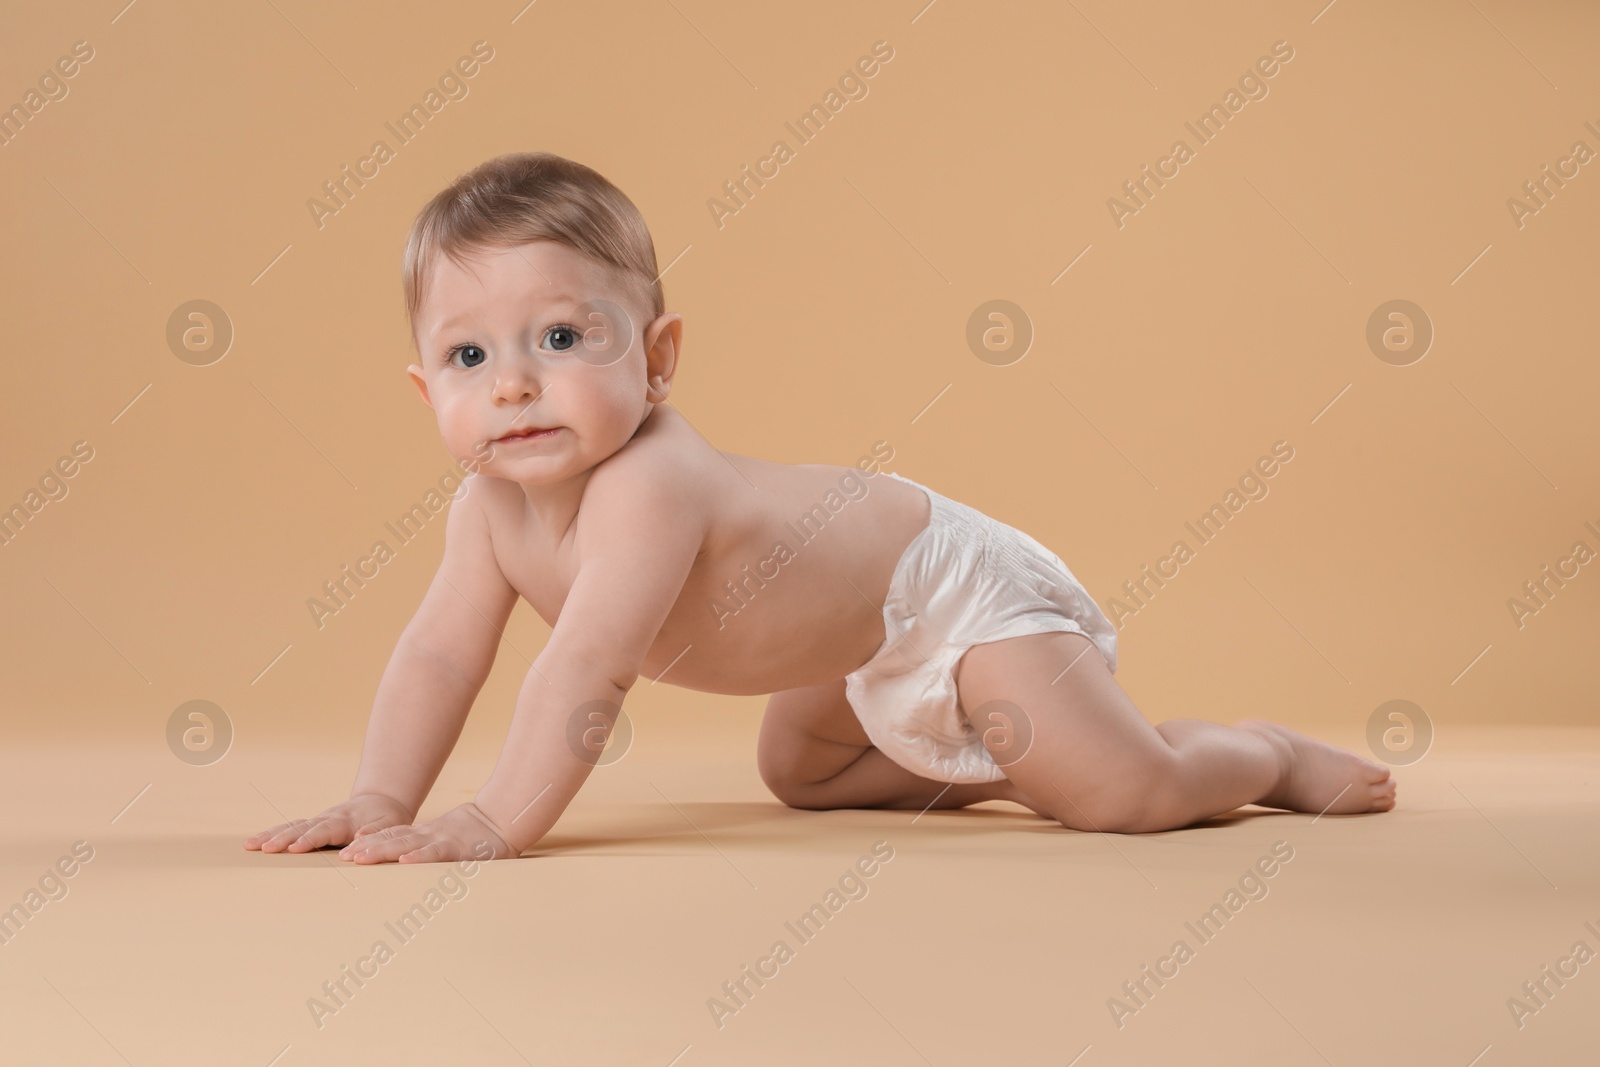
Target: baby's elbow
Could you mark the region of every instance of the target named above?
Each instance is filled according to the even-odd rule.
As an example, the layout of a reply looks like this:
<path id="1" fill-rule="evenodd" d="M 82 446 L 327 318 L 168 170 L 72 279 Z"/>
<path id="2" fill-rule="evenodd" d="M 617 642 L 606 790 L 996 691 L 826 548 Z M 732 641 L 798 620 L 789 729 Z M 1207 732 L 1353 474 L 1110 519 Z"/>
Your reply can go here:
<path id="1" fill-rule="evenodd" d="M 617 689 L 619 697 L 629 692 L 640 676 L 637 667 L 631 669 L 627 668 L 614 668 L 604 672 L 602 677 Z"/>
<path id="2" fill-rule="evenodd" d="M 639 656 L 620 655 L 614 650 L 608 649 L 602 653 L 594 653 L 584 658 L 585 672 L 592 683 L 604 683 L 614 687 L 619 698 L 635 685 L 644 667 Z"/>
<path id="3" fill-rule="evenodd" d="M 603 695 L 619 703 L 624 695 L 632 688 L 639 676 L 639 668 L 595 657 L 564 657 L 552 660 L 550 656 L 542 655 L 533 663 L 533 671 L 546 682 L 568 690 L 578 690 Z"/>

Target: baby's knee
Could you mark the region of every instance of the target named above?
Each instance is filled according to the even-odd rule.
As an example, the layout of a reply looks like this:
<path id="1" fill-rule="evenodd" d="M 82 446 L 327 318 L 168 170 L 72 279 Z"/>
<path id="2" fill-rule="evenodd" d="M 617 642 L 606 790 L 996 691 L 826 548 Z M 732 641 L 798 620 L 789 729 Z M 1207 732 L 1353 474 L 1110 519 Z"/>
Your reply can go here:
<path id="1" fill-rule="evenodd" d="M 777 800 L 789 807 L 804 810 L 815 810 L 813 794 L 807 787 L 810 783 L 802 783 L 789 778 L 762 773 L 761 777 L 769 790 Z"/>
<path id="2" fill-rule="evenodd" d="M 782 778 L 764 779 L 768 788 L 775 798 L 788 807 L 799 810 L 817 811 L 834 810 L 840 807 L 822 783 L 802 781 Z"/>
<path id="3" fill-rule="evenodd" d="M 758 774 L 774 797 L 787 806 L 805 810 L 817 810 L 816 783 L 805 776 L 803 761 L 785 746 L 769 745 L 758 748 L 757 757 Z"/>
<path id="4" fill-rule="evenodd" d="M 758 774 L 770 792 L 779 800 L 789 806 L 798 807 L 799 803 L 793 803 L 791 798 L 796 798 L 800 795 L 797 782 L 780 761 L 765 757 L 762 753 L 758 752 L 757 763 Z"/>

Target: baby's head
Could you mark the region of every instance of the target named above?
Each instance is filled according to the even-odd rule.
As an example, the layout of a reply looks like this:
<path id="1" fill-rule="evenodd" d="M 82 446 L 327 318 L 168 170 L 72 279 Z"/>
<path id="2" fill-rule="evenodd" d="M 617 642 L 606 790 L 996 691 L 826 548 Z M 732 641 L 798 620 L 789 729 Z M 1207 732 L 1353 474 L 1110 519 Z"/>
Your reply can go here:
<path id="1" fill-rule="evenodd" d="M 573 161 L 542 151 L 493 158 L 457 178 L 420 211 L 409 234 L 402 264 L 406 308 L 420 363 L 406 369 L 436 415 L 447 449 L 468 468 L 526 485 L 559 483 L 592 468 L 624 446 L 670 389 L 681 339 L 681 316 L 666 312 L 650 233 L 634 204 L 599 173 Z M 506 437 L 529 428 L 547 432 L 524 438 Z"/>

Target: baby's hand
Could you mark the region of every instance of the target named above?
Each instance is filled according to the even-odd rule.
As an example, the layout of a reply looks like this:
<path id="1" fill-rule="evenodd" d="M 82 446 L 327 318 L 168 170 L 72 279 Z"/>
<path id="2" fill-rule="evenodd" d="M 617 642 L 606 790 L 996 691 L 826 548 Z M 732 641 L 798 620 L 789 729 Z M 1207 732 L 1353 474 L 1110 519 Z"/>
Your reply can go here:
<path id="1" fill-rule="evenodd" d="M 397 861 L 403 863 L 514 858 L 520 853 L 508 845 L 503 836 L 473 803 L 469 802 L 447 812 L 432 821 L 418 825 L 396 825 L 376 832 L 361 834 L 340 852 L 340 858 L 363 864 Z"/>
<path id="2" fill-rule="evenodd" d="M 376 794 L 364 794 L 334 805 L 312 818 L 297 820 L 275 826 L 245 839 L 245 849 L 273 853 L 283 851 L 304 852 L 328 845 L 345 845 L 361 834 L 409 823 L 415 816 L 392 798 Z"/>

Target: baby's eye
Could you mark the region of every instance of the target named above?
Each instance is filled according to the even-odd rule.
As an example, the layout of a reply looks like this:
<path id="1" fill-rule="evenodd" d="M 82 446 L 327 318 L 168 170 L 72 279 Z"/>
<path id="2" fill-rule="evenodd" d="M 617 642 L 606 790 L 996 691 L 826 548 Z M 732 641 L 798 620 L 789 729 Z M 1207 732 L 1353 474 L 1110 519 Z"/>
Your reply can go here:
<path id="1" fill-rule="evenodd" d="M 576 346 L 580 340 L 580 334 L 574 327 L 564 324 L 549 327 L 545 335 L 547 341 L 554 351 L 567 351 Z"/>
<path id="2" fill-rule="evenodd" d="M 478 366 L 486 359 L 486 354 L 481 347 L 474 344 L 466 344 L 452 350 L 449 357 L 460 366 L 471 368 Z"/>

